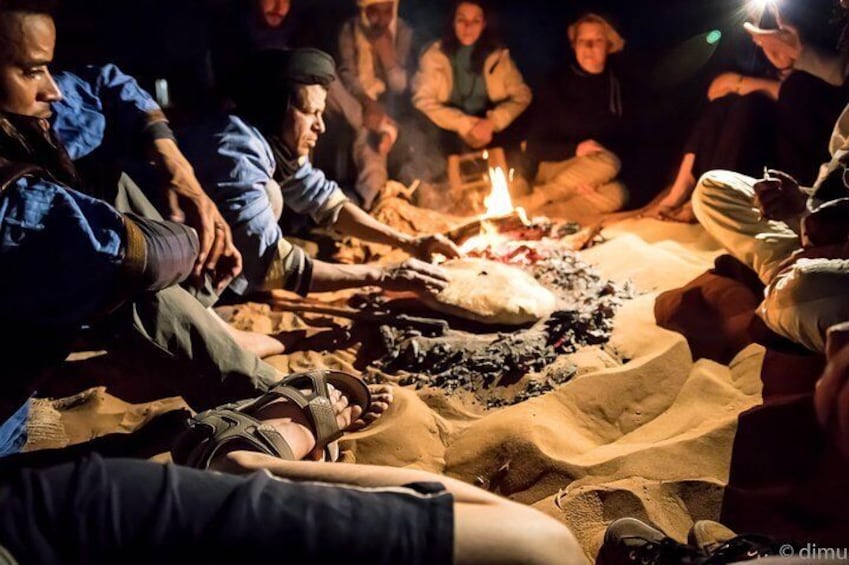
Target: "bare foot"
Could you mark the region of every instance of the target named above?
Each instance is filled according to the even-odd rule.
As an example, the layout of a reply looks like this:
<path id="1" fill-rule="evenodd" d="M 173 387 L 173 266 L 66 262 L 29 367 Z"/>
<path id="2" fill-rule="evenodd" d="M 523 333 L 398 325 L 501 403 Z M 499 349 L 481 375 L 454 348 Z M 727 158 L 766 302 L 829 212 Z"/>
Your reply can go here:
<path id="1" fill-rule="evenodd" d="M 256 355 L 262 359 L 268 357 L 284 353 L 286 349 L 284 343 L 277 338 L 256 332 L 252 332 L 236 329 L 224 320 L 211 308 L 209 308 L 210 313 L 217 322 L 221 324 L 228 333 L 240 347 Z"/>
<path id="2" fill-rule="evenodd" d="M 371 396 L 371 404 L 363 415 L 354 421 L 348 431 L 358 431 L 370 425 L 383 416 L 390 406 L 394 401 L 394 394 L 392 385 L 380 384 L 373 384 L 368 386 Z"/>

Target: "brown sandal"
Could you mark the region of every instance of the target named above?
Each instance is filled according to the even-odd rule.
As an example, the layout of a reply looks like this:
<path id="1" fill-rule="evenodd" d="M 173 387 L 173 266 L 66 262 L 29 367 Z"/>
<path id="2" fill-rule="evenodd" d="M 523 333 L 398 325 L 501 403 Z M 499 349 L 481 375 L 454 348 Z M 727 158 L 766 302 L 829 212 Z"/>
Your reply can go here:
<path id="1" fill-rule="evenodd" d="M 370 405 L 371 396 L 366 384 L 353 375 L 337 371 L 319 370 L 289 375 L 273 388 L 258 398 L 224 405 L 198 414 L 188 422 L 188 430 L 180 436 L 171 451 L 174 463 L 202 469 L 207 469 L 215 457 L 226 447 L 228 451 L 243 449 L 259 452 L 289 460 L 294 460 L 293 452 L 283 436 L 275 428 L 256 419 L 255 415 L 260 409 L 281 398 L 293 403 L 303 410 L 313 428 L 316 440 L 316 448 L 325 450 L 325 460 L 335 460 L 333 445 L 344 433 L 339 428 L 330 402 L 328 384 L 334 387 L 347 397 L 351 406 L 360 406 L 364 414 Z"/>

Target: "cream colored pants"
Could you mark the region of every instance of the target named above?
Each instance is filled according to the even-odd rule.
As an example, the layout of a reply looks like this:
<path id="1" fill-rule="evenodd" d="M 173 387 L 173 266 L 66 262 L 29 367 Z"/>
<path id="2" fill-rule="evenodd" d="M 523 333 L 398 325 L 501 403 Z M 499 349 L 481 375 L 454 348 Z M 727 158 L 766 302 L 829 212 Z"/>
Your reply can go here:
<path id="1" fill-rule="evenodd" d="M 791 268 L 780 269 L 781 263 L 802 246 L 799 237 L 786 223 L 763 219 L 754 202 L 755 194 L 753 186 L 757 179 L 727 171 L 710 171 L 699 180 L 692 198 L 695 215 L 705 229 L 739 260 L 751 267 L 766 286 L 764 300 L 759 307 L 758 314 L 773 331 L 812 350 L 824 351 L 826 330 L 832 325 L 849 320 L 849 261 L 829 259 L 800 259 Z"/>
<path id="2" fill-rule="evenodd" d="M 560 162 L 544 162 L 540 164 L 537 180 L 537 185 L 532 194 L 524 198 L 521 203 L 529 212 L 548 210 L 557 210 L 557 216 L 566 217 L 570 219 L 595 216 L 620 210 L 626 204 L 628 196 L 626 188 L 622 183 L 615 180 L 621 168 L 621 162 L 616 155 L 607 150 L 587 156 L 576 157 Z"/>

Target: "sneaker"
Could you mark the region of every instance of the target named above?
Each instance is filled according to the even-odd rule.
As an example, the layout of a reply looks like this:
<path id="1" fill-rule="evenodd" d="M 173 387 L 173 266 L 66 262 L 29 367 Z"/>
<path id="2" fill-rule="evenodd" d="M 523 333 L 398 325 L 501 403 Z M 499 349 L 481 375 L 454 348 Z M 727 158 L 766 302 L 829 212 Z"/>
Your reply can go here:
<path id="1" fill-rule="evenodd" d="M 734 537 L 712 550 L 706 564 L 714 565 L 725 564 L 764 558 L 770 556 L 781 556 L 788 546 L 794 547 L 794 554 L 801 548 L 793 544 L 782 543 L 763 535 L 745 534 Z"/>
<path id="2" fill-rule="evenodd" d="M 688 544 L 709 555 L 720 546 L 738 536 L 735 532 L 716 521 L 706 520 L 700 520 L 695 522 L 688 534 Z"/>
<path id="3" fill-rule="evenodd" d="M 706 556 L 695 548 L 682 544 L 667 536 L 661 531 L 633 518 L 621 518 L 610 524 L 605 532 L 603 544 L 599 552 L 596 565 L 696 565 L 705 562 Z"/>

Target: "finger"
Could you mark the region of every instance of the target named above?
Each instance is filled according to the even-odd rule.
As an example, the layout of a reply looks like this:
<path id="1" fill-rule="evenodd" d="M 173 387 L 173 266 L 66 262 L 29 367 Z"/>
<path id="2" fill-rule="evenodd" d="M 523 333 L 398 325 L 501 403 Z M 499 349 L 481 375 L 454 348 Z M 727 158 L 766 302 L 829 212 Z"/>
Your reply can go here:
<path id="1" fill-rule="evenodd" d="M 199 253 L 196 261 L 194 273 L 196 277 L 200 277 L 203 271 L 205 263 L 213 246 L 215 235 L 214 225 L 207 222 L 205 218 L 201 217 L 200 229 L 198 230 L 199 248 Z"/>
<path id="2" fill-rule="evenodd" d="M 849 348 L 849 321 L 830 327 L 827 332 L 827 343 L 826 350 L 827 358 L 831 359 L 836 357 L 840 351 L 845 348 Z"/>
<path id="3" fill-rule="evenodd" d="M 793 187 L 798 186 L 798 182 L 794 177 L 787 173 L 780 170 L 770 169 L 767 171 L 769 176 L 778 179 L 783 182 L 781 186 L 784 186 L 788 184 Z"/>
<path id="4" fill-rule="evenodd" d="M 760 37 L 764 37 L 777 36 L 780 30 L 768 29 L 760 28 L 760 27 L 750 22 L 744 22 L 743 26 L 745 30 L 749 33 L 754 36 Z"/>
<path id="5" fill-rule="evenodd" d="M 169 213 L 169 220 L 182 224 L 185 220 L 185 214 L 179 203 L 179 195 L 173 190 L 169 190 L 167 193 L 167 197 Z"/>
<path id="6" fill-rule="evenodd" d="M 757 181 L 753 184 L 753 188 L 757 196 L 758 195 L 771 194 L 777 192 L 781 185 L 781 180 L 774 178 L 768 178 Z"/>
<path id="7" fill-rule="evenodd" d="M 439 241 L 441 245 L 440 252 L 444 255 L 450 258 L 458 258 L 462 256 L 462 253 L 457 245 L 453 241 L 441 235 Z"/>
<path id="8" fill-rule="evenodd" d="M 214 240 L 207 258 L 205 265 L 206 270 L 213 272 L 215 271 L 217 264 L 223 253 L 226 245 L 226 224 L 224 224 L 223 220 L 215 221 L 214 228 Z"/>
<path id="9" fill-rule="evenodd" d="M 434 265 L 420 262 L 421 265 L 416 267 L 416 270 L 430 278 L 445 282 L 449 282 L 449 278 L 445 270 Z"/>

